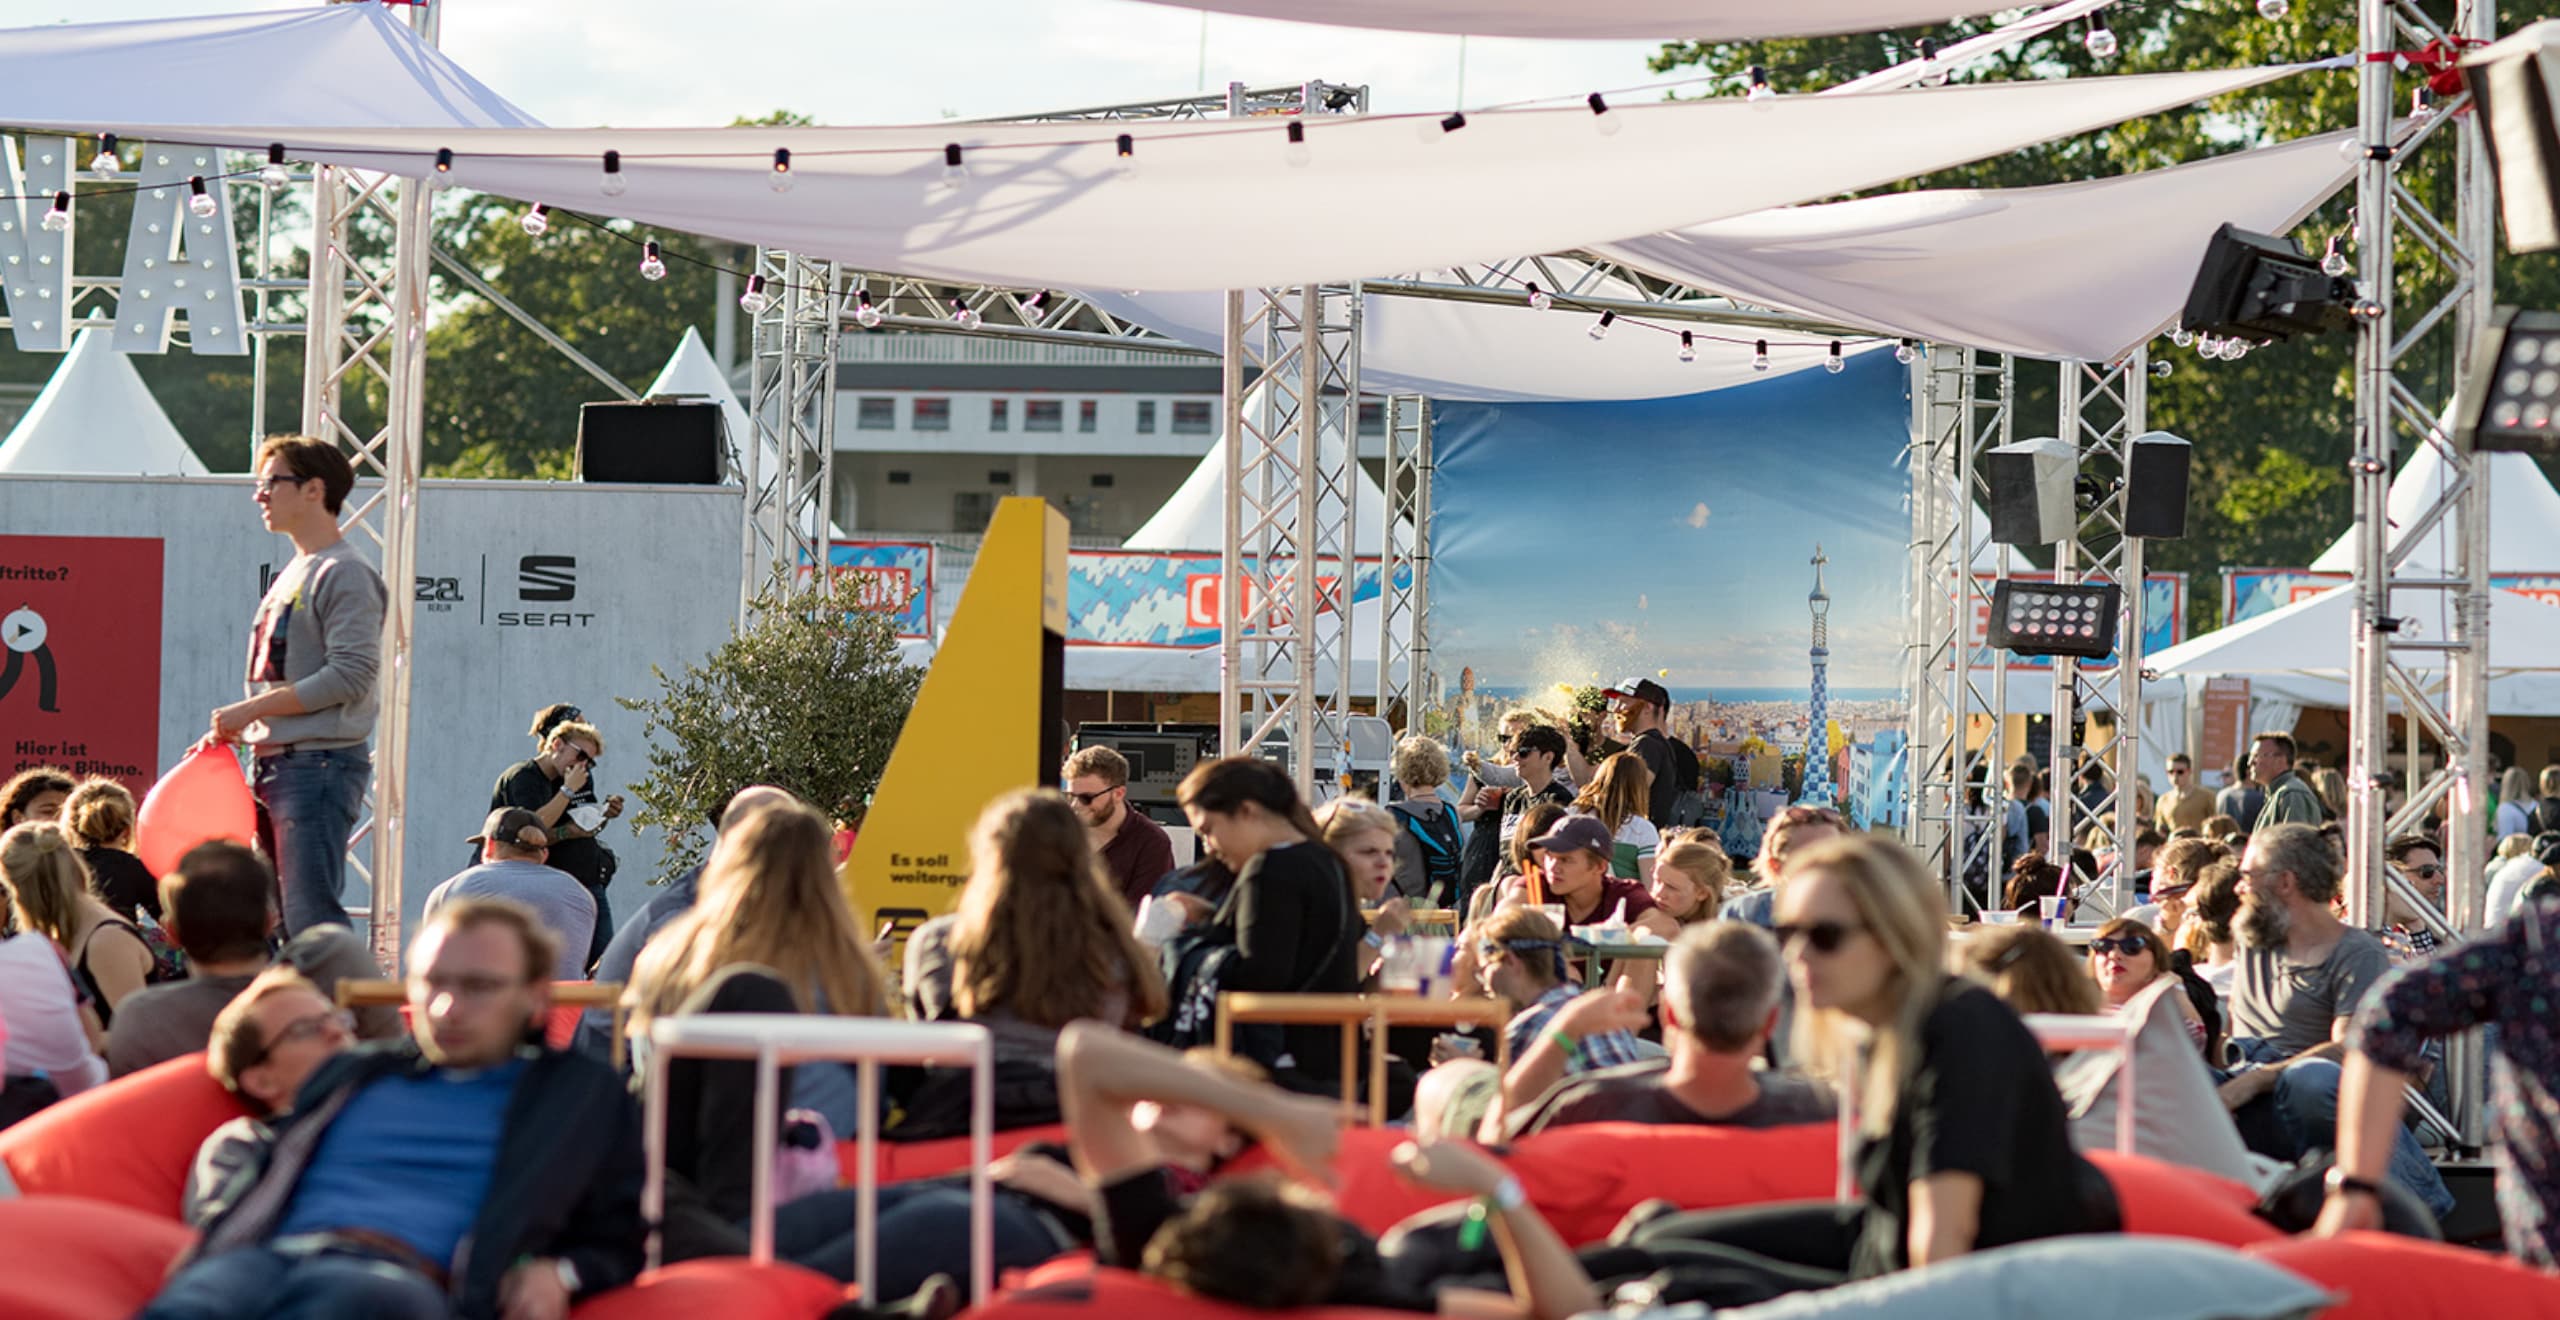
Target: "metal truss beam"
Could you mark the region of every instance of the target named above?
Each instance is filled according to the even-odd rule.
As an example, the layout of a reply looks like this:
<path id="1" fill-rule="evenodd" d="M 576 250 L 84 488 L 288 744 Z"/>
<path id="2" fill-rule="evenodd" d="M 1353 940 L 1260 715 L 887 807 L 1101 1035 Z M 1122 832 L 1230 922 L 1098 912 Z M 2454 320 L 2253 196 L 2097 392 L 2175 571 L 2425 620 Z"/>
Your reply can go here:
<path id="1" fill-rule="evenodd" d="M 2070 875 L 2071 851 L 2093 831 L 2100 841 L 2101 873 L 2080 891 L 2082 901 L 2109 915 L 2131 910 L 2135 844 L 2141 820 L 2138 804 L 2140 714 L 2146 610 L 2142 538 L 2124 535 L 2130 446 L 2147 428 L 2147 386 L 2151 371 L 2146 349 L 2111 364 L 2062 363 L 2058 421 L 2062 437 L 2078 451 L 2080 484 L 2089 506 L 2076 524 L 2074 536 L 2056 547 L 2055 582 L 2106 580 L 2120 585 L 2117 662 L 2100 668 L 2057 656 L 2052 667 L 2051 828 L 2048 858 Z M 2109 810 L 2088 819 L 2070 787 L 2080 769 L 2093 762 L 2108 766 L 2115 793 Z M 2114 736 L 2105 746 L 2082 745 L 2087 717 L 2103 711 L 2113 716 Z"/>
<path id="2" fill-rule="evenodd" d="M 756 253 L 756 274 L 779 293 L 752 314 L 753 363 L 748 408 L 752 433 L 739 458 L 744 492 L 742 589 L 738 615 L 744 624 L 750 603 L 765 583 L 790 584 L 803 572 L 820 572 L 828 553 L 838 335 L 836 264 L 761 247 Z"/>
<path id="3" fill-rule="evenodd" d="M 1422 711 L 1435 703 L 1430 687 L 1429 594 L 1433 475 L 1435 466 L 1429 399 L 1418 395 L 1395 395 L 1388 401 L 1383 489 L 1385 512 L 1379 536 L 1381 572 L 1376 714 L 1393 722 L 1398 737 L 1423 731 Z"/>

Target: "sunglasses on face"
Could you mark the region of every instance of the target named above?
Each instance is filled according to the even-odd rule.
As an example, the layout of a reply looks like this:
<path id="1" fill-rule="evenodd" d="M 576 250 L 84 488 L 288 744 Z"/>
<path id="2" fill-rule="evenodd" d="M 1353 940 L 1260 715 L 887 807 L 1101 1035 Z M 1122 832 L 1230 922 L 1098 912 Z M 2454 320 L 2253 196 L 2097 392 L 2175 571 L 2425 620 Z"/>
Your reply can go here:
<path id="1" fill-rule="evenodd" d="M 1067 790 L 1065 795 L 1078 805 L 1088 807 L 1116 790 L 1118 786 L 1088 793 Z"/>
<path id="2" fill-rule="evenodd" d="M 2432 879 L 2441 877 L 2445 873 L 2443 867 L 2439 864 L 2428 864 L 2404 868 L 2411 877 Z"/>
<path id="3" fill-rule="evenodd" d="M 1815 953 L 1828 954 L 1838 951 L 1851 935 L 1864 927 L 1836 921 L 1820 921 L 1806 924 L 1779 924 L 1772 929 L 1782 948 L 1791 948 L 1800 940 Z"/>
<path id="4" fill-rule="evenodd" d="M 272 493 L 279 485 L 298 485 L 313 478 L 297 476 L 287 473 L 281 473 L 260 478 L 255 484 L 255 490 L 261 493 Z"/>
<path id="5" fill-rule="evenodd" d="M 2094 954 L 2103 955 L 2120 952 L 2128 957 L 2144 953 L 2150 945 L 2145 937 L 2139 934 L 2128 934 L 2120 937 L 2099 937 L 2091 940 L 2089 947 Z"/>

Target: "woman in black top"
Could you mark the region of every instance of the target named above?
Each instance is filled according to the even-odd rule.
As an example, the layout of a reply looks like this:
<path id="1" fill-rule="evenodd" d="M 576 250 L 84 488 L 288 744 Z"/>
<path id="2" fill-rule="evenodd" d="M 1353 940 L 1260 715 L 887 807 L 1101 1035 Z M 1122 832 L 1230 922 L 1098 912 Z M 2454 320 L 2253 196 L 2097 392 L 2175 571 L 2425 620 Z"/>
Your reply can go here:
<path id="1" fill-rule="evenodd" d="M 2039 1044 L 2017 1016 L 1986 988 L 1942 972 L 1944 935 L 1940 892 L 1908 852 L 1891 842 L 1860 836 L 1827 841 L 1792 864 L 1777 903 L 1777 924 L 1798 1006 L 1796 1057 L 1837 1078 L 1850 1078 L 1850 1055 L 1863 1045 L 1863 1066 L 1856 1074 L 1862 1141 L 1856 1160 L 1858 1201 L 1674 1215 L 1652 1222 L 1634 1236 L 1638 1245 L 1708 1246 L 1728 1275 L 1753 1278 L 1754 1288 L 1701 1299 L 1724 1305 L 1941 1262 L 1970 1252 L 2067 1233 L 2116 1231 L 2120 1219 L 2111 1187 L 2071 1145 L 2066 1112 Z"/>
<path id="2" fill-rule="evenodd" d="M 1271 762 L 1238 755 L 1200 764 L 1182 781 L 1177 796 L 1205 850 L 1236 871 L 1236 883 L 1223 902 L 1205 917 L 1212 939 L 1235 945 L 1237 955 L 1220 980 L 1221 990 L 1296 993 L 1357 993 L 1365 926 L 1340 858 L 1321 841 L 1321 831 L 1285 772 Z M 1340 1029 L 1331 1026 L 1283 1027 L 1284 1057 L 1274 1074 L 1285 1083 L 1323 1092 L 1339 1085 Z"/>
<path id="3" fill-rule="evenodd" d="M 71 835 L 90 877 L 90 890 L 120 918 L 131 920 L 139 909 L 156 922 L 163 920 L 163 907 L 155 877 L 131 851 L 137 810 L 133 796 L 123 785 L 111 779 L 95 776 L 80 783 L 64 802 L 60 820 Z"/>

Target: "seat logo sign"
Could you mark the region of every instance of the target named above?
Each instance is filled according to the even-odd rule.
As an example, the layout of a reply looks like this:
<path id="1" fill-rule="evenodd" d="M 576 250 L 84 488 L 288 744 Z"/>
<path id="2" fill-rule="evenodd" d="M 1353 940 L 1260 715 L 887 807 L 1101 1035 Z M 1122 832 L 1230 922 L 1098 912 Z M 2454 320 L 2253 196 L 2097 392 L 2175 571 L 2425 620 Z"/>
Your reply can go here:
<path id="1" fill-rule="evenodd" d="M 577 560 L 573 555 L 529 554 L 519 557 L 517 598 L 522 603 L 555 607 L 577 599 Z M 496 624 L 501 627 L 552 628 L 583 628 L 593 625 L 595 613 L 553 608 L 503 611 L 496 612 Z"/>

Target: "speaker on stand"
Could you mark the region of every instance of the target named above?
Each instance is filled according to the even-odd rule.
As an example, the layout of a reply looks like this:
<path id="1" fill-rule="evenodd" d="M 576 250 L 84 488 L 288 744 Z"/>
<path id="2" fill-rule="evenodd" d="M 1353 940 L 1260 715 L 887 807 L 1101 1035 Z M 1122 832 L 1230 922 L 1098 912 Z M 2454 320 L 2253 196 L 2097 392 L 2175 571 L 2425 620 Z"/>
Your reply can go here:
<path id="1" fill-rule="evenodd" d="M 595 402 L 582 405 L 575 455 L 576 480 L 597 483 L 681 485 L 719 485 L 725 479 L 727 441 L 722 407 L 699 396 L 655 396 L 639 402 Z"/>

